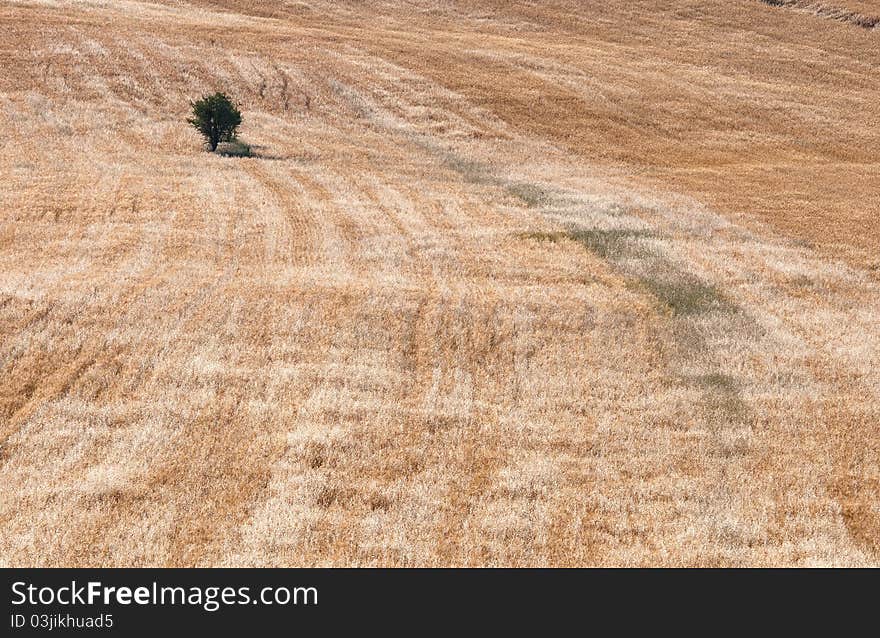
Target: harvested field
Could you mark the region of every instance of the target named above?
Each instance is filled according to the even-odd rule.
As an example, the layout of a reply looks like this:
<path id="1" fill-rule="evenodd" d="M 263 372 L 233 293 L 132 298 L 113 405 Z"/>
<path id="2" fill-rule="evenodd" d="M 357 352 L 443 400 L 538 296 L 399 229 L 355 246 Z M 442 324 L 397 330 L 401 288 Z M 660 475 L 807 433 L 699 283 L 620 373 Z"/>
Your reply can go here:
<path id="1" fill-rule="evenodd" d="M 880 29 L 756 0 L 510 3 L 487 0 L 327 2 L 15 0 L 0 3 L 0 184 L 0 566 L 616 566 L 880 566 Z M 251 157 L 209 155 L 186 122 L 190 100 L 221 88 L 240 101 Z M 859 15 L 880 15 L 875 2 L 840 0 L 834 6 Z"/>

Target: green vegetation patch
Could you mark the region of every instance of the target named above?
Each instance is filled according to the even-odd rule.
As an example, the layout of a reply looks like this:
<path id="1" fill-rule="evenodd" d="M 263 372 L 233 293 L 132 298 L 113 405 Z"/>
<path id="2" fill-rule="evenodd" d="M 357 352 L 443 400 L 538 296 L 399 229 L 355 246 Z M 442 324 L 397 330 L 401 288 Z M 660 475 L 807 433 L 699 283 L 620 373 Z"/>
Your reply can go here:
<path id="1" fill-rule="evenodd" d="M 716 287 L 685 273 L 677 273 L 671 278 L 656 278 L 649 276 L 639 277 L 639 283 L 676 316 L 687 316 L 701 314 L 714 311 L 731 312 L 737 310 L 722 294 Z"/>
<path id="2" fill-rule="evenodd" d="M 526 182 L 510 182 L 505 187 L 505 192 L 519 199 L 530 208 L 540 208 L 549 206 L 554 203 L 555 199 L 550 192 L 546 189 L 534 184 Z"/>
<path id="3" fill-rule="evenodd" d="M 491 175 L 488 166 L 480 162 L 467 159 L 451 153 L 443 153 L 443 164 L 461 175 L 468 182 L 478 184 L 491 184 L 497 182 Z"/>
<path id="4" fill-rule="evenodd" d="M 581 243 L 591 252 L 605 259 L 614 260 L 634 256 L 647 256 L 647 251 L 638 244 L 637 239 L 655 237 L 651 232 L 641 230 L 619 229 L 604 230 L 598 229 L 570 230 L 568 234 L 571 239 Z"/>

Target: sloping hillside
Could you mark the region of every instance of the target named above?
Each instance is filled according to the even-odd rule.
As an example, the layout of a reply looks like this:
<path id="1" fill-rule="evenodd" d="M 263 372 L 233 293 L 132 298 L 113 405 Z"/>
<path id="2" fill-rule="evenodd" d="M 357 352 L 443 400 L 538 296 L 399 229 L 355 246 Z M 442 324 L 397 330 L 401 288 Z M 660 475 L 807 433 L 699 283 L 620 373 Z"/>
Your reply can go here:
<path id="1" fill-rule="evenodd" d="M 880 157 L 880 31 L 754 0 L 603 2 L 125 2 L 24 0 L 0 5 L 0 113 L 5 124 L 0 150 L 0 547 L 1 565 L 880 565 Z M 221 88 L 240 101 L 254 157 L 208 155 L 185 122 L 189 100 Z M 840 1 L 854 12 L 874 3 Z"/>

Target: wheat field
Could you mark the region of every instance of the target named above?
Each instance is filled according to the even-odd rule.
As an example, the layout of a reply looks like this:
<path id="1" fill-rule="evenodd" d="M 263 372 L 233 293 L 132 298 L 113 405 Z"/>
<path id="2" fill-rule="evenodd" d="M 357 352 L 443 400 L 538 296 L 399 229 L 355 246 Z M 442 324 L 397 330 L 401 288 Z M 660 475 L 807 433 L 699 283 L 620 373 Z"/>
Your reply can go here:
<path id="1" fill-rule="evenodd" d="M 0 566 L 878 566 L 880 550 L 880 28 L 865 25 L 880 7 L 874 1 L 785 2 L 690 0 L 503 2 L 468 0 L 440 2 L 2 0 L 0 12 Z M 192 98 L 226 90 L 241 106 L 250 158 L 209 154 L 185 120 Z"/>

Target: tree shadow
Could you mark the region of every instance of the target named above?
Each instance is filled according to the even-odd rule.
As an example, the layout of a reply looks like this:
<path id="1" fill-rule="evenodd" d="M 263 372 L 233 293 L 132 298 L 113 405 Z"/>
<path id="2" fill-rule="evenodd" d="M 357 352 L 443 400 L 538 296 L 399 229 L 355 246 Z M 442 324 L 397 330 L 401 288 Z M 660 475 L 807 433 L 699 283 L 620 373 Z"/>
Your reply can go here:
<path id="1" fill-rule="evenodd" d="M 217 148 L 216 154 L 226 157 L 235 158 L 245 158 L 258 159 L 272 161 L 293 161 L 303 164 L 308 164 L 313 163 L 319 159 L 317 155 L 306 152 L 295 154 L 283 155 L 274 153 L 267 147 L 263 145 L 250 144 L 238 139 L 231 142 L 220 143 Z"/>

